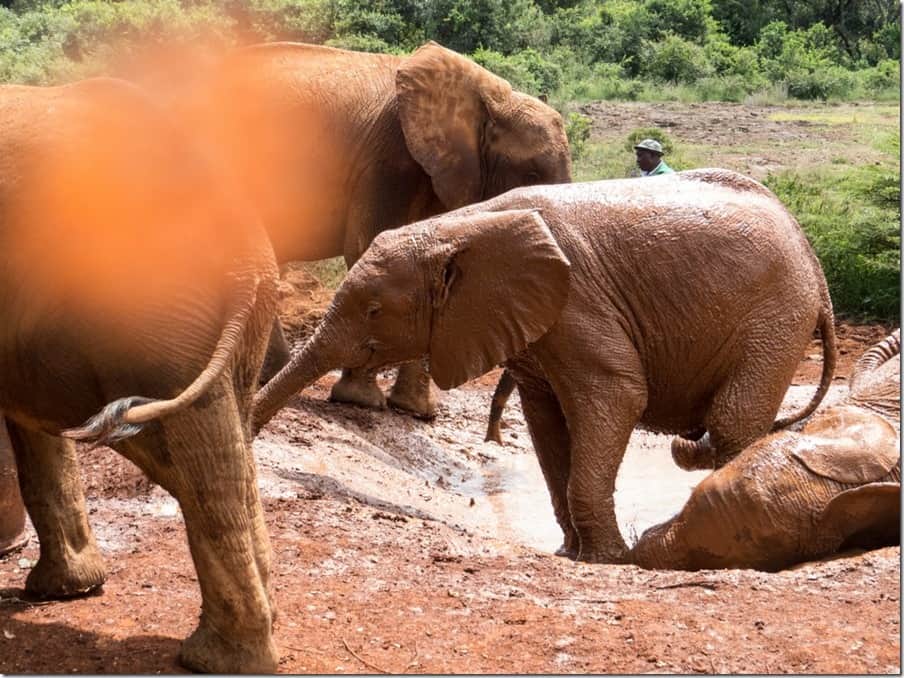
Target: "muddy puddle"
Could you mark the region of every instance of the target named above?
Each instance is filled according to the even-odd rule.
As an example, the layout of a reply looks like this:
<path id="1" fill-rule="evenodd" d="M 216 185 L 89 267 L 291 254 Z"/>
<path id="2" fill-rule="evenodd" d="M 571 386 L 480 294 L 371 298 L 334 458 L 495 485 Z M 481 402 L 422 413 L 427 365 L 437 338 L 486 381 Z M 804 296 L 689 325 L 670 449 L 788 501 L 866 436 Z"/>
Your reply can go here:
<path id="1" fill-rule="evenodd" d="M 464 388 L 445 393 L 435 422 L 422 422 L 392 411 L 377 412 L 327 402 L 330 379 L 295 400 L 269 425 L 255 443 L 264 498 L 300 496 L 311 499 L 339 497 L 403 516 L 439 521 L 493 540 L 503 552 L 507 544 L 525 545 L 550 554 L 561 545 L 561 533 L 555 521 L 545 483 L 534 454 L 516 393 L 512 398 L 503 419 L 503 446 L 483 441 L 489 397 L 486 389 Z M 674 515 L 707 472 L 684 472 L 671 461 L 669 436 L 637 431 L 633 434 L 616 482 L 616 514 L 625 542 L 632 545 L 647 528 Z M 791 386 L 782 411 L 799 408 L 813 394 L 814 386 Z M 843 398 L 844 386 L 831 390 L 827 403 Z"/>

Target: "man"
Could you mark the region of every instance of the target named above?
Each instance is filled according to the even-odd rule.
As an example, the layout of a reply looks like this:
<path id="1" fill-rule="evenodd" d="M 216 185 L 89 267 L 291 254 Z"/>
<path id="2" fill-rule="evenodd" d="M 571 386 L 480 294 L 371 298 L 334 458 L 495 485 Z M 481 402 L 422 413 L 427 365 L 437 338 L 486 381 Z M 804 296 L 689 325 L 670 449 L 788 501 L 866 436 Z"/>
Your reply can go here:
<path id="1" fill-rule="evenodd" d="M 663 150 L 661 144 L 657 141 L 653 139 L 645 139 L 634 146 L 636 154 L 636 162 L 641 171 L 642 176 L 651 176 L 672 173 L 675 171 L 668 166 L 662 158 L 663 154 Z"/>

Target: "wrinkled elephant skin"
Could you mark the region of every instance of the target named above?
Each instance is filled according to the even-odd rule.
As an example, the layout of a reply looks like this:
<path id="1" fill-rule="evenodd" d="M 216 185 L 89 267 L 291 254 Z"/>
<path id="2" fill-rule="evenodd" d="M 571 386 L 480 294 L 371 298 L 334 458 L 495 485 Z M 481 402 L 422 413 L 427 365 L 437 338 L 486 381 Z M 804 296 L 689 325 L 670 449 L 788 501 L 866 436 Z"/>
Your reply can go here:
<path id="1" fill-rule="evenodd" d="M 186 117 L 238 178 L 262 217 L 279 261 L 314 260 L 343 255 L 350 268 L 379 232 L 494 196 L 521 185 L 570 182 L 570 153 L 560 114 L 537 99 L 512 90 L 510 84 L 462 56 L 431 41 L 406 57 L 348 51 L 298 43 L 274 43 L 241 49 L 228 56 L 198 89 Z M 392 404 L 429 418 L 434 411 L 429 382 L 417 365 L 403 369 L 389 399 Z M 376 407 L 385 402 L 372 373 L 347 372 L 332 393 L 335 399 Z M 286 360 L 272 359 L 262 379 L 268 380 Z"/>
<path id="2" fill-rule="evenodd" d="M 800 227 L 773 194 L 757 182 L 727 170 L 697 170 L 662 177 L 516 189 L 500 197 L 378 236 L 349 274 L 312 338 L 255 401 L 254 428 L 259 428 L 293 394 L 335 366 L 368 369 L 427 356 L 432 376 L 441 388 L 451 388 L 504 362 L 516 381 L 529 430 L 565 540 L 562 552 L 593 562 L 623 560 L 628 552 L 616 526 L 613 499 L 615 477 L 631 433 L 637 424 L 686 435 L 673 441 L 673 451 L 686 466 L 720 466 L 775 426 L 785 426 L 811 413 L 828 389 L 836 360 L 832 309 L 822 271 Z M 818 327 L 825 341 L 824 374 L 813 402 L 793 416 L 775 423 L 780 404 L 809 341 Z"/>
<path id="3" fill-rule="evenodd" d="M 73 438 L 109 443 L 179 501 L 201 590 L 202 610 L 198 628 L 182 646 L 180 661 L 190 669 L 222 673 L 274 671 L 278 660 L 271 632 L 274 611 L 268 592 L 270 549 L 257 490 L 248 416 L 277 303 L 278 270 L 272 248 L 252 209 L 235 198 L 224 177 L 206 163 L 190 141 L 139 89 L 118 80 L 96 79 L 56 88 L 0 87 L 0 289 L 0 408 L 14 450 L 21 493 L 40 542 L 40 558 L 25 580 L 27 593 L 44 599 L 85 594 L 103 585 L 106 570 L 88 522 Z"/>
<path id="4" fill-rule="evenodd" d="M 642 567 L 681 569 L 751 568 L 774 571 L 804 561 L 828 556 L 851 547 L 872 548 L 900 543 L 900 441 L 899 437 L 900 403 L 888 410 L 889 394 L 900 394 L 899 331 L 865 353 L 856 366 L 850 380 L 850 391 L 846 404 L 816 412 L 799 432 L 781 431 L 753 444 L 727 465 L 705 478 L 696 488 L 677 516 L 646 531 L 632 550 L 631 560 Z"/>

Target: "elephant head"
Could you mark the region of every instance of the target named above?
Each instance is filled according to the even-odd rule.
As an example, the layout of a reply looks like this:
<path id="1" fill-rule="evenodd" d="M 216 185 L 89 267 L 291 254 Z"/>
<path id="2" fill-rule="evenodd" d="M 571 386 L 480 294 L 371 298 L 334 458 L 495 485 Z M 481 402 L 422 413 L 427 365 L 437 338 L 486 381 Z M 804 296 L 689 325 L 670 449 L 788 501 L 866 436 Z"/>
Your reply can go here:
<path id="1" fill-rule="evenodd" d="M 380 234 L 361 259 L 351 268 L 314 335 L 294 358 L 255 398 L 254 430 L 259 430 L 292 395 L 331 370 L 340 367 L 371 370 L 428 356 L 430 372 L 439 387 L 447 390 L 484 373 L 542 336 L 555 322 L 565 303 L 569 288 L 569 264 L 539 213 L 530 209 L 443 216 Z"/>
<path id="2" fill-rule="evenodd" d="M 561 117 L 556 111 L 536 98 L 514 91 L 509 83 L 464 57 L 433 42 L 421 47 L 401 65 L 396 74 L 396 89 L 401 125 L 409 152 L 431 178 L 434 191 L 448 210 L 484 200 L 519 186 L 571 182 L 571 164 L 569 147 Z"/>

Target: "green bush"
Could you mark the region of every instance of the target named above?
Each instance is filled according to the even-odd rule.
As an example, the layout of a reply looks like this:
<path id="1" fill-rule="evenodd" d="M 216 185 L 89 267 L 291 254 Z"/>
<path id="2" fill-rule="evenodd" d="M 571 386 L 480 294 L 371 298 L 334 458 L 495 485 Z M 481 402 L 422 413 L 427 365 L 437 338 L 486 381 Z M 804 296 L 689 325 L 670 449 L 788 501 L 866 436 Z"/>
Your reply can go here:
<path id="1" fill-rule="evenodd" d="M 586 146 L 591 134 L 592 118 L 575 112 L 570 112 L 565 119 L 565 130 L 569 143 L 572 160 L 578 160 L 583 156 L 586 150 Z"/>
<path id="2" fill-rule="evenodd" d="M 827 66 L 824 68 L 812 70 L 796 69 L 786 74 L 785 79 L 789 95 L 801 99 L 818 99 L 825 100 L 835 97 L 842 97 L 853 88 L 856 81 L 852 73 L 838 66 Z"/>
<path id="3" fill-rule="evenodd" d="M 635 145 L 644 139 L 651 138 L 656 140 L 662 145 L 664 154 L 671 154 L 674 150 L 674 145 L 672 140 L 664 131 L 659 128 L 636 128 L 627 137 L 624 147 L 625 150 L 633 154 Z"/>
<path id="4" fill-rule="evenodd" d="M 698 79 L 711 74 L 713 69 L 708 60 L 702 47 L 673 34 L 669 34 L 662 41 L 654 43 L 645 42 L 645 59 L 642 71 L 645 75 L 658 80 L 675 83 L 693 83 Z"/>
<path id="5" fill-rule="evenodd" d="M 856 317 L 900 321 L 900 187 L 898 169 L 879 166 L 848 167 L 832 166 L 832 171 L 816 170 L 806 172 L 788 171 L 767 177 L 765 182 L 797 218 L 812 244 L 825 272 L 836 313 Z"/>
<path id="6" fill-rule="evenodd" d="M 861 70 L 858 74 L 868 97 L 886 90 L 896 90 L 900 89 L 900 62 L 890 59 L 886 59 L 881 61 L 873 67 Z"/>
<path id="7" fill-rule="evenodd" d="M 380 38 L 372 35 L 348 34 L 327 40 L 325 43 L 327 46 L 354 51 L 377 53 L 386 53 L 400 54 L 405 53 L 397 47 L 391 45 Z"/>

